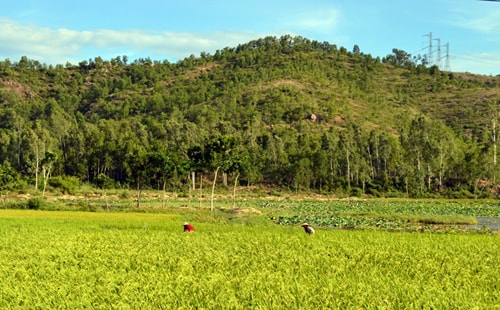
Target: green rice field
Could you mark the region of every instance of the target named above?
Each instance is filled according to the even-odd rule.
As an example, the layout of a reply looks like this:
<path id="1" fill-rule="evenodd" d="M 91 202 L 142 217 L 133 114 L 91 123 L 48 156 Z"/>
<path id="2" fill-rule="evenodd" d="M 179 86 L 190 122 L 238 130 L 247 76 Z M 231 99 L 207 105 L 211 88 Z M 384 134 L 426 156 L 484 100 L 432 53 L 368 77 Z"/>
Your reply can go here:
<path id="1" fill-rule="evenodd" d="M 294 219 L 293 207 L 267 213 L 264 205 L 258 219 L 237 221 L 217 212 L 179 208 L 155 213 L 22 210 L 0 209 L 0 309 L 500 309 L 500 240 L 498 234 L 449 232 L 445 233 L 394 231 L 367 229 L 340 229 L 327 225 L 316 226 L 316 234 L 308 237 L 299 225 L 276 221 Z M 196 227 L 195 233 L 183 233 L 182 224 L 187 219 Z M 295 214 L 309 220 L 319 213 Z"/>

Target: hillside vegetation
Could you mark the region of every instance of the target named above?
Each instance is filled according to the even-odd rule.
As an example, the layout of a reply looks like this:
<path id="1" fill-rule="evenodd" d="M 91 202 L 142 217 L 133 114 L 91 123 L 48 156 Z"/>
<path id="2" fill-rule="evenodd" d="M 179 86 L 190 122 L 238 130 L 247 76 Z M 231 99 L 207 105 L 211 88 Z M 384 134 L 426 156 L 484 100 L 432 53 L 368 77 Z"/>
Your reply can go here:
<path id="1" fill-rule="evenodd" d="M 424 60 L 397 49 L 382 59 L 361 52 L 356 45 L 351 51 L 327 42 L 319 42 L 300 37 L 283 36 L 263 38 L 210 54 L 192 55 L 177 63 L 139 59 L 129 63 L 127 55 L 106 61 L 99 57 L 75 64 L 46 65 L 25 57 L 16 62 L 6 59 L 0 63 L 0 191 L 5 192 L 35 188 L 41 191 L 56 189 L 69 192 L 84 182 L 100 187 L 149 188 L 184 192 L 201 180 L 209 183 L 214 179 L 226 185 L 252 185 L 307 192 L 334 193 L 338 195 L 480 197 L 496 195 L 497 174 L 498 106 L 500 102 L 500 77 L 440 71 L 436 66 L 427 67 Z"/>

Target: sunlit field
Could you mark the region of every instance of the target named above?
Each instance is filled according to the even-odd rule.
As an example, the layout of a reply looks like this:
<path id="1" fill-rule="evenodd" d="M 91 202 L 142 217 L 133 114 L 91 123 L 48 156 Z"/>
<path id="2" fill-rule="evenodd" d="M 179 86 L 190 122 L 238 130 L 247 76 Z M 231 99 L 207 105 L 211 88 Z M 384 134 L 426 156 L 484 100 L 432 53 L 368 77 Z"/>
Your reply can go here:
<path id="1" fill-rule="evenodd" d="M 0 308 L 9 309 L 227 309 L 497 309 L 500 302 L 500 240 L 497 234 L 394 232 L 374 230 L 352 230 L 317 227 L 315 235 L 307 236 L 299 225 L 279 225 L 269 220 L 246 225 L 219 220 L 207 210 L 188 211 L 179 209 L 169 212 L 150 214 L 144 213 L 81 212 L 1 209 L 0 217 Z M 196 228 L 195 233 L 182 233 L 182 223 L 188 219 Z"/>

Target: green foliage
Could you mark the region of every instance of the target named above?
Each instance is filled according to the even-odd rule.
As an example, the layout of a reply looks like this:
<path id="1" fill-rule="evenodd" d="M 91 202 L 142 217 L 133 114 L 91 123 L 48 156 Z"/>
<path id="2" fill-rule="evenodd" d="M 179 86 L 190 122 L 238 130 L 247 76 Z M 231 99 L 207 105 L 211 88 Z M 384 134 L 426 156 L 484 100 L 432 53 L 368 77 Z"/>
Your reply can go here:
<path id="1" fill-rule="evenodd" d="M 81 186 L 80 181 L 78 178 L 69 176 L 59 176 L 49 179 L 48 184 L 54 188 L 55 189 L 59 190 L 63 193 L 68 194 L 75 194 L 80 187 Z"/>
<path id="2" fill-rule="evenodd" d="M 102 173 L 98 175 L 94 182 L 96 186 L 102 189 L 109 189 L 114 187 L 114 183 L 113 179 Z"/>
<path id="3" fill-rule="evenodd" d="M 380 200 L 336 200 L 329 202 L 321 202 L 313 200 L 305 200 L 300 202 L 290 201 L 285 204 L 266 203 L 261 206 L 269 210 L 269 216 L 272 221 L 281 225 L 299 225 L 305 222 L 315 226 L 341 228 L 378 229 L 396 231 L 414 231 L 418 229 L 422 231 L 432 231 L 436 230 L 447 231 L 460 230 L 465 225 L 472 225 L 476 223 L 476 217 L 490 217 L 495 218 L 500 216 L 500 211 L 497 206 L 496 202 L 480 202 L 462 201 L 388 200 L 382 199 Z"/>
<path id="4" fill-rule="evenodd" d="M 496 197 L 499 168 L 494 159 L 497 154 L 496 130 L 499 78 L 444 72 L 436 67 L 426 67 L 425 58 L 395 48 L 384 59 L 374 58 L 355 45 L 351 52 L 334 44 L 285 35 L 281 37 L 266 37 L 197 57 L 192 55 L 174 64 L 147 58 L 129 62 L 126 55 L 107 60 L 97 57 L 77 63 L 47 67 L 25 57 L 16 62 L 0 61 L 0 104 L 0 161 L 16 171 L 18 179 L 38 181 L 61 177 L 53 188 L 67 192 L 75 190 L 63 180 L 68 176 L 102 188 L 117 187 L 182 189 L 188 186 L 190 172 L 194 170 L 212 174 L 219 167 L 232 181 L 304 192 L 312 191 L 355 195 L 427 197 L 465 195 L 467 190 L 472 197 Z M 460 187 L 452 183 L 461 179 Z"/>
<path id="5" fill-rule="evenodd" d="M 28 200 L 27 201 L 26 206 L 27 204 L 27 209 L 33 210 L 37 210 L 44 209 L 44 208 L 46 205 L 46 201 L 44 198 L 38 197 L 34 197 L 36 198 L 31 198 Z"/>
<path id="6" fill-rule="evenodd" d="M 9 191 L 14 189 L 19 180 L 19 175 L 17 171 L 13 168 L 12 168 L 8 162 L 5 164 L 0 164 L 0 192 L 5 191 Z"/>

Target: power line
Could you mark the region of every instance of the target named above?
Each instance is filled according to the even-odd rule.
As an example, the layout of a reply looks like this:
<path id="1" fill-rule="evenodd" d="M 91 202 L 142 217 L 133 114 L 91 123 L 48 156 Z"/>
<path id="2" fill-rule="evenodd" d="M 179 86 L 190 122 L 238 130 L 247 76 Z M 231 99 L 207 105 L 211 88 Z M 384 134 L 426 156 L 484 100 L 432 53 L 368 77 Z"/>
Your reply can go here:
<path id="1" fill-rule="evenodd" d="M 451 71 L 450 64 L 449 47 L 449 43 L 447 42 L 445 46 L 446 46 L 446 60 L 445 71 Z"/>
<path id="2" fill-rule="evenodd" d="M 445 58 L 445 64 L 444 71 L 450 71 L 450 66 L 449 47 L 449 43 L 444 44 L 446 45 L 441 45 L 441 41 L 440 38 L 434 38 L 431 31 L 428 35 L 424 35 L 425 37 L 429 37 L 429 44 L 424 49 L 428 49 L 427 56 L 427 61 L 429 66 L 437 66 L 441 71 L 443 68 L 442 59 Z M 446 52 L 444 57 L 442 57 L 441 50 L 442 47 L 446 47 Z M 437 51 L 434 50 L 433 41 L 437 41 Z M 435 58 L 433 54 L 437 52 L 437 56 Z"/>
<path id="3" fill-rule="evenodd" d="M 441 49 L 440 38 L 438 38 L 433 40 L 436 40 L 438 42 L 437 45 L 437 56 L 436 63 L 437 67 L 441 69 L 442 68 L 442 64 L 441 59 L 442 61 L 441 54 Z"/>
<path id="4" fill-rule="evenodd" d="M 425 35 L 425 36 L 429 36 L 429 45 L 427 46 L 428 48 L 428 54 L 427 59 L 429 63 L 429 64 L 433 64 L 433 49 L 432 45 L 433 41 L 432 36 L 432 32 L 430 32 L 429 35 Z"/>

